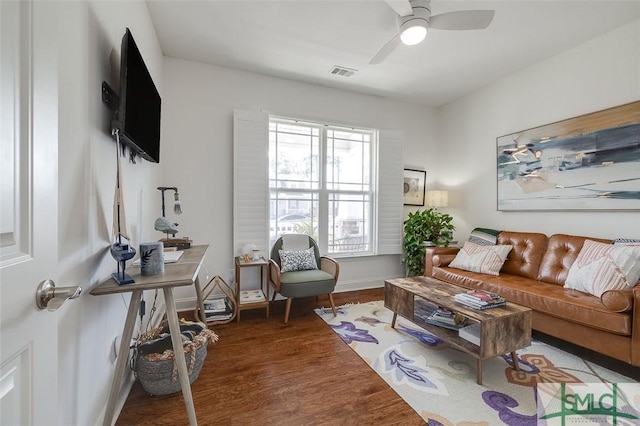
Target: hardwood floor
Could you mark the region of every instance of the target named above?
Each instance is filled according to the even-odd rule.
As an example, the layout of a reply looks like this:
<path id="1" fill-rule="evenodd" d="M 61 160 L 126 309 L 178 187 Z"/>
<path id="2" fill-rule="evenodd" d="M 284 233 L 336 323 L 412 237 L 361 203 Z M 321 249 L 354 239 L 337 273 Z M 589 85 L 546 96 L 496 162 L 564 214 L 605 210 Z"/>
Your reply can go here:
<path id="1" fill-rule="evenodd" d="M 270 319 L 265 319 L 264 309 L 242 312 L 242 321 L 210 327 L 219 335 L 220 341 L 208 347 L 208 354 L 199 378 L 191 385 L 199 425 L 326 425 L 349 424 L 372 425 L 421 425 L 426 424 L 394 391 L 313 312 L 314 307 L 329 306 L 327 297 L 294 299 L 288 324 L 284 324 L 284 302 L 279 301 L 272 304 Z M 136 381 L 116 425 L 187 425 L 188 421 L 181 393 L 164 396 L 149 396 Z M 383 288 L 354 292 L 333 294 L 336 305 L 352 302 L 364 302 L 383 299 Z"/>
<path id="2" fill-rule="evenodd" d="M 242 312 L 242 321 L 210 327 L 221 337 L 218 342 L 209 346 L 207 357 L 199 378 L 191 385 L 199 425 L 330 425 L 347 424 L 370 425 L 421 425 L 426 424 L 394 391 L 313 312 L 314 307 L 329 306 L 327 297 L 294 300 L 288 325 L 283 323 L 284 301 L 272 303 L 270 319 L 265 319 L 264 309 Z M 188 421 L 181 393 L 165 396 L 149 396 L 136 381 L 116 425 L 187 425 Z M 536 332 L 533 337 L 640 381 L 640 369 Z M 336 305 L 352 302 L 364 302 L 384 299 L 384 290 L 379 289 L 333 294 Z"/>

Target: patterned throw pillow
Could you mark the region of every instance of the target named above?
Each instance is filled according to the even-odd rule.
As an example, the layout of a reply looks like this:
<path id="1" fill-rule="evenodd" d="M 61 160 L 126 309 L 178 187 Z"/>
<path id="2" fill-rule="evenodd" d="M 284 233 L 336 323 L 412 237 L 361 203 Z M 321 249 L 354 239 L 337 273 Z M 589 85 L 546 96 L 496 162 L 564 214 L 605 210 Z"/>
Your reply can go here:
<path id="1" fill-rule="evenodd" d="M 317 265 L 313 246 L 309 249 L 298 251 L 291 251 L 279 250 L 279 254 L 281 262 L 281 273 L 292 271 L 309 270 L 317 269 Z"/>
<path id="2" fill-rule="evenodd" d="M 498 275 L 512 247 L 511 245 L 480 245 L 467 241 L 451 263 L 448 265 L 451 267 L 464 270 L 492 275 Z"/>
<path id="3" fill-rule="evenodd" d="M 476 244 L 485 246 L 490 245 L 497 245 L 497 238 L 500 231 L 492 229 L 486 228 L 474 228 L 470 234 L 468 241 Z"/>
<path id="4" fill-rule="evenodd" d="M 600 243 L 586 239 L 582 248 L 569 271 L 564 287 L 581 291 L 600 297 L 607 290 L 625 289 L 635 285 L 640 277 L 640 246 L 631 246 Z"/>
<path id="5" fill-rule="evenodd" d="M 639 246 L 640 246 L 640 239 L 626 238 L 617 238 L 612 241 L 612 244 L 618 245 Z"/>

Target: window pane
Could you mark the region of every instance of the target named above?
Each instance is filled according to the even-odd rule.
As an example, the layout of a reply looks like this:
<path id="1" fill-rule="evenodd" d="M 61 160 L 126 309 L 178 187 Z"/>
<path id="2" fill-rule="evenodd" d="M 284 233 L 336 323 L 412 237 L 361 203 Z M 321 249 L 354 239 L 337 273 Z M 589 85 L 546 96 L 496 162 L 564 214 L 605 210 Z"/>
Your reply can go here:
<path id="1" fill-rule="evenodd" d="M 320 145 L 318 128 L 300 125 L 277 123 L 271 123 L 270 129 L 269 168 L 270 188 L 283 188 L 316 189 L 320 188 L 319 158 Z"/>
<path id="2" fill-rule="evenodd" d="M 285 234 L 303 234 L 311 236 L 316 240 L 318 239 L 317 231 L 318 227 L 318 202 L 317 193 L 297 192 L 270 191 L 270 245 L 273 245 L 278 238 Z"/>
<path id="3" fill-rule="evenodd" d="M 329 253 L 341 253 L 364 252 L 370 251 L 371 220 L 370 219 L 371 199 L 370 194 L 366 193 L 362 194 L 351 194 L 329 193 Z"/>
<path id="4" fill-rule="evenodd" d="M 362 133 L 327 130 L 327 189 L 332 190 L 355 191 L 369 191 L 371 179 L 370 161 L 371 159 L 370 154 L 371 148 L 370 135 Z"/>

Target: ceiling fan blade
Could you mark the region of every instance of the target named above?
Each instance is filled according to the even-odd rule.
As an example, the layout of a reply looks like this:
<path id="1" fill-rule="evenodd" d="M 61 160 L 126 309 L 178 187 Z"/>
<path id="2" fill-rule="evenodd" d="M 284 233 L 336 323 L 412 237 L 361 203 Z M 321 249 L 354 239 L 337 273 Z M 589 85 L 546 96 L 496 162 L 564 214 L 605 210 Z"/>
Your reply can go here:
<path id="1" fill-rule="evenodd" d="M 432 16 L 429 22 L 429 28 L 447 30 L 475 30 L 487 28 L 493 19 L 495 12 L 494 10 L 468 10 L 462 11 L 450 12 Z"/>
<path id="2" fill-rule="evenodd" d="M 374 57 L 369 61 L 369 65 L 373 65 L 378 64 L 385 60 L 390 53 L 401 43 L 400 34 L 396 34 L 390 41 L 386 43 Z"/>
<path id="3" fill-rule="evenodd" d="M 399 16 L 405 16 L 410 15 L 413 13 L 411 5 L 409 0 L 384 0 Z"/>

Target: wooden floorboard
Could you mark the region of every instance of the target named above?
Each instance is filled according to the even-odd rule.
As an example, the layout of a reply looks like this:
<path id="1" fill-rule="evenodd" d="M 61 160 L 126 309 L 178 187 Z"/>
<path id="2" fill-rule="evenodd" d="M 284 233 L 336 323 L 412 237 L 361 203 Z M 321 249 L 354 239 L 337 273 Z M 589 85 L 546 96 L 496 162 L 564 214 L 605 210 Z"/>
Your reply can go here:
<path id="1" fill-rule="evenodd" d="M 220 341 L 209 346 L 207 358 L 199 377 L 191 386 L 199 425 L 326 425 L 349 424 L 372 425 L 421 425 L 426 424 L 394 391 L 313 312 L 314 307 L 329 306 L 328 297 L 294 300 L 288 324 L 284 324 L 284 302 L 278 301 L 272 304 L 270 319 L 265 319 L 265 310 L 242 311 L 242 321 L 210 327 L 219 335 Z M 181 393 L 165 396 L 149 396 L 136 381 L 116 425 L 187 425 L 188 421 Z M 383 288 L 370 290 L 334 294 L 335 304 L 383 300 Z"/>
<path id="2" fill-rule="evenodd" d="M 218 342 L 209 346 L 208 354 L 199 378 L 191 385 L 199 425 L 421 425 L 426 424 L 394 391 L 313 312 L 314 307 L 329 306 L 328 297 L 294 300 L 288 324 L 284 324 L 284 302 L 278 301 L 272 304 L 270 319 L 265 319 L 265 309 L 242 312 L 242 321 L 210 327 L 221 337 Z M 188 421 L 181 393 L 165 396 L 149 396 L 136 381 L 116 425 L 187 425 Z M 534 334 L 537 338 L 635 379 L 640 379 L 639 369 L 555 339 L 547 339 L 544 335 Z M 384 299 L 383 288 L 334 294 L 335 305 Z"/>

